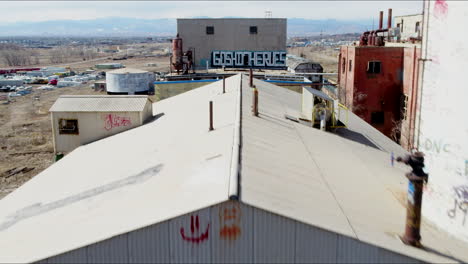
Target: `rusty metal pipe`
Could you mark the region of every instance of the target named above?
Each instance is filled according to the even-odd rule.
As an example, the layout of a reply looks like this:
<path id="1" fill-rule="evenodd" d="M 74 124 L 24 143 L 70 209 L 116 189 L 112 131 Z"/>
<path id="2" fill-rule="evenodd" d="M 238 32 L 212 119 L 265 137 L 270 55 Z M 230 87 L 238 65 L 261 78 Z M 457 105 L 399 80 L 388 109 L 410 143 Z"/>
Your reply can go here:
<path id="1" fill-rule="evenodd" d="M 402 162 L 412 167 L 412 171 L 406 174 L 409 181 L 408 190 L 407 215 L 406 220 L 405 233 L 401 240 L 406 244 L 416 247 L 421 247 L 420 239 L 421 240 L 420 230 L 421 220 L 421 212 L 423 188 L 423 182 L 427 182 L 428 176 L 424 171 L 424 154 L 421 152 L 415 152 L 414 154 L 403 157 L 398 157 L 396 161 Z"/>
<path id="2" fill-rule="evenodd" d="M 379 18 L 379 30 L 383 28 L 383 18 L 384 12 L 382 11 L 380 11 Z"/>
<path id="3" fill-rule="evenodd" d="M 214 130 L 213 125 L 213 103 L 211 100 L 209 103 L 209 131 L 213 131 Z"/>
<path id="4" fill-rule="evenodd" d="M 252 87 L 253 87 L 253 71 L 251 67 L 249 70 L 249 86 Z"/>
<path id="5" fill-rule="evenodd" d="M 253 101 L 252 112 L 254 116 L 258 116 L 258 91 L 255 87 L 253 90 Z"/>
<path id="6" fill-rule="evenodd" d="M 387 25 L 387 29 L 390 29 L 392 26 L 392 9 L 390 9 L 392 8 L 388 9 L 388 14 Z"/>

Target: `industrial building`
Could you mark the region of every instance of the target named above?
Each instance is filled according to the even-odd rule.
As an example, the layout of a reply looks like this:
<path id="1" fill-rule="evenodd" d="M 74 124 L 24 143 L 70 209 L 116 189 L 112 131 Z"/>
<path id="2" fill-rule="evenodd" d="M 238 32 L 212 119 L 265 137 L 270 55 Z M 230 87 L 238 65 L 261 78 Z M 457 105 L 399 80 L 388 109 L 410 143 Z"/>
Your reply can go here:
<path id="1" fill-rule="evenodd" d="M 264 19 L 260 18 L 224 18 L 222 19 L 177 19 L 177 32 L 183 44 L 180 44 L 182 51 L 191 51 L 191 56 L 193 56 L 194 68 L 201 69 L 208 67 L 213 68 L 286 68 L 286 34 L 287 20 L 282 18 L 268 18 Z"/>
<path id="2" fill-rule="evenodd" d="M 115 69 L 124 68 L 125 66 L 123 64 L 119 63 L 103 63 L 101 64 L 96 64 L 95 67 L 97 69 Z"/>
<path id="3" fill-rule="evenodd" d="M 413 14 L 415 15 L 395 16 L 395 19 L 394 17 L 396 28 L 398 29 L 400 37 L 400 41 L 411 41 L 411 39 L 420 40 L 422 36 L 421 30 L 422 28 L 422 23 L 423 15 L 421 14 Z"/>
<path id="4" fill-rule="evenodd" d="M 400 155 L 406 153 L 403 149 L 350 112 L 348 127 L 336 135 L 288 119 L 284 116 L 301 116 L 301 94 L 258 80 L 252 80 L 258 91 L 258 116 L 252 115 L 252 93 L 248 78 L 240 74 L 226 79 L 224 93 L 221 81 L 154 103 L 153 112 L 157 119 L 148 124 L 78 148 L 0 201 L 0 262 L 81 263 L 201 262 L 206 263 L 236 262 L 265 263 L 355 262 L 388 263 L 468 261 L 468 252 L 459 248 L 458 241 L 447 237 L 444 232 L 423 223 L 422 232 L 424 246 L 433 250 L 419 249 L 404 245 L 395 235 L 404 231 L 405 207 L 394 194 L 406 191 L 405 166 L 390 163 L 390 152 Z M 209 101 L 213 104 L 213 130 L 209 131 Z"/>
<path id="5" fill-rule="evenodd" d="M 412 138 L 414 131 L 415 105 L 417 85 L 420 48 L 419 44 L 406 45 L 400 42 L 393 42 L 391 12 L 390 8 L 387 28 L 383 29 L 383 12 L 380 12 L 379 29 L 371 32 L 364 32 L 358 45 L 340 46 L 338 70 L 339 97 L 341 102 L 367 122 L 395 141 L 401 143 L 405 149 L 412 149 L 414 145 Z"/>
<path id="6" fill-rule="evenodd" d="M 152 116 L 152 103 L 147 96 L 109 96 L 103 95 L 97 96 L 75 95 L 62 95 L 56 101 L 50 109 L 52 125 L 54 149 L 55 153 L 65 154 L 70 152 L 80 146 L 139 126 L 148 121 Z"/>
<path id="7" fill-rule="evenodd" d="M 287 70 L 292 73 L 323 73 L 323 67 L 318 63 L 313 62 L 310 60 L 294 55 L 287 55 L 287 59 L 286 62 L 287 66 Z M 312 75 L 310 76 L 306 76 L 314 83 L 322 83 L 323 81 L 323 75 Z"/>
<path id="8" fill-rule="evenodd" d="M 129 68 L 125 68 L 121 69 L 106 72 L 106 85 L 107 93 L 111 95 L 123 95 L 144 94 L 148 94 L 149 90 L 154 90 L 154 84 L 155 78 L 154 73 L 142 70 Z"/>

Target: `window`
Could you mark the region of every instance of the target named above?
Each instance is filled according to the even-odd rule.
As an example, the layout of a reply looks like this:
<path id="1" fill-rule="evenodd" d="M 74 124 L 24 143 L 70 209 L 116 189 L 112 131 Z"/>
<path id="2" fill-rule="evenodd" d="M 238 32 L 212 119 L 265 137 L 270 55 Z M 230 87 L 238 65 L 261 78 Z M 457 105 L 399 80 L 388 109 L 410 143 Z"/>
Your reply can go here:
<path id="1" fill-rule="evenodd" d="M 401 23 L 397 23 L 397 28 L 400 28 L 401 25 L 399 24 Z"/>
<path id="2" fill-rule="evenodd" d="M 78 120 L 76 119 L 59 119 L 59 134 L 79 134 L 78 125 Z"/>
<path id="3" fill-rule="evenodd" d="M 257 26 L 250 26 L 250 34 L 257 34 Z"/>
<path id="4" fill-rule="evenodd" d="M 342 72 L 345 73 L 345 69 L 346 65 L 345 60 L 346 62 L 346 58 L 343 58 L 342 63 Z"/>
<path id="5" fill-rule="evenodd" d="M 420 22 L 416 22 L 415 27 L 415 32 L 419 32 L 420 30 Z"/>
<path id="6" fill-rule="evenodd" d="M 351 73 L 352 69 L 352 60 L 349 60 L 349 70 Z"/>
<path id="7" fill-rule="evenodd" d="M 380 124 L 384 124 L 384 112 L 382 111 L 378 111 L 376 112 L 372 112 L 371 115 L 371 124 L 380 125 Z"/>
<path id="8" fill-rule="evenodd" d="M 401 24 L 401 26 L 400 31 L 403 32 L 403 30 L 404 24 L 402 19 Z"/>
<path id="9" fill-rule="evenodd" d="M 367 73 L 370 73 L 377 74 L 381 72 L 381 62 L 379 61 L 369 61 L 368 64 Z"/>
<path id="10" fill-rule="evenodd" d="M 407 119 L 407 110 L 408 100 L 408 96 L 406 94 L 402 94 L 401 99 L 401 111 L 402 119 Z"/>
<path id="11" fill-rule="evenodd" d="M 206 34 L 209 35 L 213 35 L 214 33 L 214 26 L 207 26 L 206 29 Z"/>

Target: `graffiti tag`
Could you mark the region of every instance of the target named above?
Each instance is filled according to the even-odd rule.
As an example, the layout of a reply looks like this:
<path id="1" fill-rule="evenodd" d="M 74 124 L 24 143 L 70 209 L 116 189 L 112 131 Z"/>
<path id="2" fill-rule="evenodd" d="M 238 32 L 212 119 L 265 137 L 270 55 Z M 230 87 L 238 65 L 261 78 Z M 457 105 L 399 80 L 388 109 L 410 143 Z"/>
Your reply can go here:
<path id="1" fill-rule="evenodd" d="M 447 15 L 448 11 L 448 5 L 446 1 L 444 0 L 436 0 L 434 7 L 434 13 L 437 18 L 443 18 Z"/>
<path id="2" fill-rule="evenodd" d="M 454 188 L 455 195 L 454 202 L 454 208 L 448 211 L 447 213 L 450 218 L 455 218 L 457 213 L 457 211 L 461 211 L 463 213 L 463 217 L 462 224 L 464 226 L 466 222 L 466 217 L 468 213 L 468 186 L 459 186 Z"/>
<path id="3" fill-rule="evenodd" d="M 250 67 L 273 68 L 281 68 L 286 67 L 286 51 L 213 51 L 211 55 L 211 63 L 213 67 Z"/>
<path id="4" fill-rule="evenodd" d="M 236 240 L 240 236 L 241 232 L 240 226 L 241 216 L 241 212 L 240 208 L 239 203 L 235 202 L 230 202 L 225 205 L 221 207 L 219 211 L 220 223 L 221 227 L 219 233 L 221 239 L 230 240 Z"/>
<path id="5" fill-rule="evenodd" d="M 208 223 L 205 232 L 201 233 L 200 232 L 200 224 L 199 217 L 197 214 L 195 217 L 191 214 L 191 220 L 190 229 L 191 235 L 187 236 L 183 227 L 180 228 L 180 232 L 182 239 L 188 242 L 195 243 L 197 244 L 202 242 L 208 239 L 209 237 L 209 229 L 210 223 Z"/>
<path id="6" fill-rule="evenodd" d="M 104 128 L 107 130 L 111 130 L 112 128 L 124 126 L 128 126 L 132 125 L 130 118 L 126 117 L 122 117 L 117 115 L 111 114 L 107 114 L 109 115 L 105 115 L 104 120 Z"/>
<path id="7" fill-rule="evenodd" d="M 446 153 L 450 153 L 450 144 L 447 144 L 445 143 L 441 140 L 435 141 L 437 140 L 426 139 L 424 143 L 424 148 L 428 151 L 437 153 L 441 153 L 441 151 Z"/>

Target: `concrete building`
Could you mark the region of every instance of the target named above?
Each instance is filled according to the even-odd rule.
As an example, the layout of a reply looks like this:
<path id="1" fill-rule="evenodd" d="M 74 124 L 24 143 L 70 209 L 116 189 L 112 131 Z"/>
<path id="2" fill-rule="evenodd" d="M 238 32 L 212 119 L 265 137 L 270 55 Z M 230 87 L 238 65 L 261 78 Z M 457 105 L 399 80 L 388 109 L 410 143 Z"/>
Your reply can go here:
<path id="1" fill-rule="evenodd" d="M 429 175 L 429 179 L 424 196 L 422 214 L 440 228 L 448 231 L 452 236 L 468 241 L 468 129 L 467 106 L 468 91 L 466 87 L 466 63 L 468 59 L 468 50 L 464 34 L 468 20 L 467 16 L 468 6 L 466 2 L 450 1 L 424 1 L 423 39 L 420 64 L 421 76 L 419 85 L 416 124 L 416 136 L 415 140 L 417 148 L 426 154 L 426 170 Z"/>
<path id="2" fill-rule="evenodd" d="M 287 60 L 286 62 L 287 66 L 287 70 L 292 73 L 323 73 L 323 67 L 318 63 L 313 62 L 309 60 L 293 55 L 287 55 Z M 310 76 L 307 76 L 312 82 L 317 83 L 322 83 L 323 81 L 323 75 L 318 75 L 312 76 L 314 75 Z"/>
<path id="3" fill-rule="evenodd" d="M 178 263 L 185 262 L 208 263 L 298 263 L 325 262 L 388 263 L 468 261 L 468 253 L 459 241 L 448 238 L 444 232 L 429 225 L 422 225 L 423 249 L 406 246 L 395 235 L 404 231 L 406 209 L 396 194 L 407 192 L 404 173 L 410 169 L 399 164 L 390 165 L 390 152 L 406 153 L 402 148 L 350 112 L 349 126 L 338 134 L 329 133 L 286 119 L 285 114 L 295 116 L 301 113 L 301 94 L 258 80 L 252 80 L 259 92 L 259 117 L 251 114 L 252 93 L 248 78 L 237 75 L 226 79 L 226 93 L 222 93 L 222 82 L 218 82 L 157 102 L 153 108 L 156 119 L 152 122 L 126 132 L 78 148 L 0 201 L 0 262 L 81 263 L 143 263 Z M 213 102 L 214 130 L 209 132 L 208 103 Z"/>
<path id="4" fill-rule="evenodd" d="M 206 68 L 207 63 L 212 67 L 217 67 L 240 68 L 244 67 L 265 68 L 286 68 L 286 30 L 287 20 L 278 18 L 257 18 L 247 19 L 243 18 L 241 19 L 177 19 L 177 31 L 183 43 L 183 50 L 192 50 L 194 55 L 195 68 Z"/>
<path id="5" fill-rule="evenodd" d="M 422 21 L 423 15 L 421 14 L 413 14 L 415 15 L 395 16 L 394 21 L 395 19 L 395 27 L 398 28 L 399 35 L 400 41 L 409 41 L 411 37 L 412 38 L 418 39 L 422 37 L 421 31 L 422 27 Z"/>
<path id="6" fill-rule="evenodd" d="M 152 104 L 147 96 L 88 96 L 82 95 L 76 96 L 68 95 L 64 95 L 59 97 L 50 110 L 51 114 L 53 136 L 54 148 L 55 153 L 60 153 L 64 154 L 70 152 L 79 146 L 122 132 L 141 125 L 152 117 Z"/>

